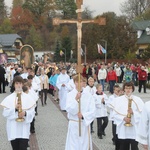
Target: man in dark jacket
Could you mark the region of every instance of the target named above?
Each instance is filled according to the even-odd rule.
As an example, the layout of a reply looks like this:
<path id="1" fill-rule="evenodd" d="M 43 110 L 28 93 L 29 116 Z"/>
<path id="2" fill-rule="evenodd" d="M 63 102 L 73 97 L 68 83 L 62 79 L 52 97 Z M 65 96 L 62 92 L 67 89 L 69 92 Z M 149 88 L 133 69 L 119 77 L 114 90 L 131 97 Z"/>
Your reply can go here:
<path id="1" fill-rule="evenodd" d="M 5 74 L 6 74 L 5 70 L 1 64 L 0 67 L 0 93 L 2 93 L 1 85 L 2 86 L 3 84 L 3 93 L 7 93 L 5 91 Z"/>

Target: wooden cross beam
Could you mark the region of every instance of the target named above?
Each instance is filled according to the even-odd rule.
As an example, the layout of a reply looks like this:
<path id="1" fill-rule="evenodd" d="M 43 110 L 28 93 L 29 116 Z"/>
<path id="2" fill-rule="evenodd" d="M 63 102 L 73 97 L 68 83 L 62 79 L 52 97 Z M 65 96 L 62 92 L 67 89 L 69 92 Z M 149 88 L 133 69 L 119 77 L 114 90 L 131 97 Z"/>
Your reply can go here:
<path id="1" fill-rule="evenodd" d="M 81 5 L 83 4 L 83 0 L 76 0 L 77 9 L 76 12 L 78 15 L 77 14 L 77 19 L 71 20 L 62 20 L 58 18 L 53 18 L 53 25 L 66 24 L 64 23 L 72 24 L 70 23 L 75 24 L 77 24 L 77 48 L 78 52 L 77 67 L 77 71 L 79 78 L 79 83 L 80 81 L 80 74 L 82 73 L 81 60 L 81 51 L 82 35 L 82 24 L 87 23 L 96 23 L 100 25 L 106 25 L 106 19 L 103 17 L 99 17 L 98 19 L 94 20 L 82 20 L 82 12 Z M 81 136 L 81 119 L 79 119 L 79 136 Z M 79 113 L 81 112 L 80 103 L 80 99 L 79 102 Z M 80 91 L 80 88 L 77 90 Z"/>

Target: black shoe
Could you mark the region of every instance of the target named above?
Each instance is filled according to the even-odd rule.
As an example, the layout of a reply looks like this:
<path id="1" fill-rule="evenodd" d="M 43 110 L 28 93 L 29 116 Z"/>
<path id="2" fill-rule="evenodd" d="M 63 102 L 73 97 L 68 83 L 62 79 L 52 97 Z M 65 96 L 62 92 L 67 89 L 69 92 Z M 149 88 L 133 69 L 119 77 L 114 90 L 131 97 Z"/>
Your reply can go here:
<path id="1" fill-rule="evenodd" d="M 6 93 L 6 91 L 2 92 L 5 93 Z"/>
<path id="2" fill-rule="evenodd" d="M 97 137 L 100 139 L 103 139 L 102 135 L 101 135 Z"/>
<path id="3" fill-rule="evenodd" d="M 33 134 L 34 132 L 35 134 L 35 130 L 34 130 L 29 131 Z"/>
<path id="4" fill-rule="evenodd" d="M 62 112 L 66 112 L 66 110 L 62 110 Z"/>
<path id="5" fill-rule="evenodd" d="M 91 130 L 91 133 L 94 133 L 94 130 Z"/>
<path id="6" fill-rule="evenodd" d="M 105 132 L 103 132 L 102 135 L 106 136 Z"/>
<path id="7" fill-rule="evenodd" d="M 37 116 L 38 114 L 36 111 L 35 115 Z"/>

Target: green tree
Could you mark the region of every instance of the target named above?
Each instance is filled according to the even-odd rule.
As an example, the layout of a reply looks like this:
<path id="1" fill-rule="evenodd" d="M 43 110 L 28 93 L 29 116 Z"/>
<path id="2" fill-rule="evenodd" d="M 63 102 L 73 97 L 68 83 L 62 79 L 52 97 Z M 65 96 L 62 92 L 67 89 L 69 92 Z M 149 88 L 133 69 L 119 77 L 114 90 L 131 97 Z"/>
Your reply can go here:
<path id="1" fill-rule="evenodd" d="M 13 8 L 20 6 L 24 5 L 23 4 L 23 0 L 13 0 Z"/>
<path id="2" fill-rule="evenodd" d="M 61 48 L 65 54 L 65 52 L 67 53 L 63 56 L 65 57 L 66 54 L 66 60 L 69 60 L 70 58 L 72 48 L 72 44 L 71 39 L 70 37 L 64 37 L 62 40 L 61 46 L 63 46 Z"/>
<path id="3" fill-rule="evenodd" d="M 130 49 L 132 53 L 133 52 L 135 51 L 135 46 L 136 36 L 133 32 L 130 26 L 129 21 L 128 23 L 125 16 L 119 16 L 119 17 L 113 12 L 106 12 L 108 13 L 104 13 L 102 16 L 106 18 L 106 25 L 104 26 L 100 26 L 96 24 L 91 24 L 83 25 L 83 43 L 87 44 L 87 57 L 88 59 L 92 59 L 99 58 L 104 59 L 104 57 L 103 55 L 99 55 L 97 51 L 97 43 L 100 43 L 104 48 L 105 46 L 105 42 L 103 42 L 104 40 L 107 41 L 107 58 L 114 58 L 118 59 L 123 58 L 123 54 Z M 99 17 L 101 16 L 97 16 L 97 18 Z"/>
<path id="4" fill-rule="evenodd" d="M 76 4 L 74 0 L 56 0 L 57 9 L 62 11 L 63 17 L 64 19 L 68 19 L 75 18 L 77 17 L 76 10 L 77 8 Z"/>
<path id="5" fill-rule="evenodd" d="M 40 17 L 45 14 L 48 14 L 51 9 L 54 9 L 54 4 L 53 0 L 26 0 L 24 4 L 23 3 L 23 8 L 29 9 L 35 16 L 35 18 L 36 16 L 38 20 L 39 18 Z"/>
<path id="6" fill-rule="evenodd" d="M 5 0 L 0 0 L 0 25 L 2 23 L 4 19 L 7 15 L 6 7 L 4 1 Z"/>
<path id="7" fill-rule="evenodd" d="M 5 18 L 0 27 L 0 33 L 3 34 L 8 34 L 15 33 L 15 31 L 14 31 L 10 21 L 8 18 Z"/>
<path id="8" fill-rule="evenodd" d="M 148 46 L 143 52 L 140 57 L 145 61 L 147 61 L 150 57 L 150 45 L 148 45 Z"/>
<path id="9" fill-rule="evenodd" d="M 85 19 L 92 19 L 93 10 L 92 12 L 89 8 L 90 7 L 85 7 L 83 12 L 82 13 L 82 18 Z"/>
<path id="10" fill-rule="evenodd" d="M 60 46 L 61 48 L 59 40 L 57 40 L 56 43 L 55 51 L 54 56 L 54 61 L 57 62 L 61 61 L 62 59 L 60 55 L 60 50 L 61 50 Z"/>
<path id="11" fill-rule="evenodd" d="M 130 51 L 129 49 L 125 54 L 124 57 L 124 59 L 128 61 L 129 62 L 130 62 L 136 58 L 136 54 L 135 53 Z"/>
<path id="12" fill-rule="evenodd" d="M 41 50 L 39 51 L 43 50 L 43 46 L 44 42 L 42 38 L 41 39 L 41 35 L 40 32 L 37 31 L 34 26 L 32 26 L 29 31 L 29 35 L 27 36 L 26 43 L 31 45 L 34 49 L 36 51 Z"/>
<path id="13" fill-rule="evenodd" d="M 26 0 L 24 4 L 23 3 L 23 8 L 26 9 L 30 10 L 30 13 L 31 11 L 34 17 L 33 18 L 34 26 L 39 29 L 39 28 L 41 29 L 43 25 L 49 16 L 50 12 L 54 10 L 55 4 L 53 0 Z"/>

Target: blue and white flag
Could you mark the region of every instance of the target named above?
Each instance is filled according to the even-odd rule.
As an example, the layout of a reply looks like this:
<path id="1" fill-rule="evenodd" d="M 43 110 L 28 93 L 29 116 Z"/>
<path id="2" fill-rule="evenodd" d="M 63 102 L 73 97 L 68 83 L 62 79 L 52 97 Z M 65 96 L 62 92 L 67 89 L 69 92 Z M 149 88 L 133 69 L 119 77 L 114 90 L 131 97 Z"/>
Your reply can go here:
<path id="1" fill-rule="evenodd" d="M 97 44 L 98 48 L 98 53 L 102 54 L 100 53 L 106 54 L 107 50 L 106 52 L 106 48 L 105 50 L 100 44 Z"/>

